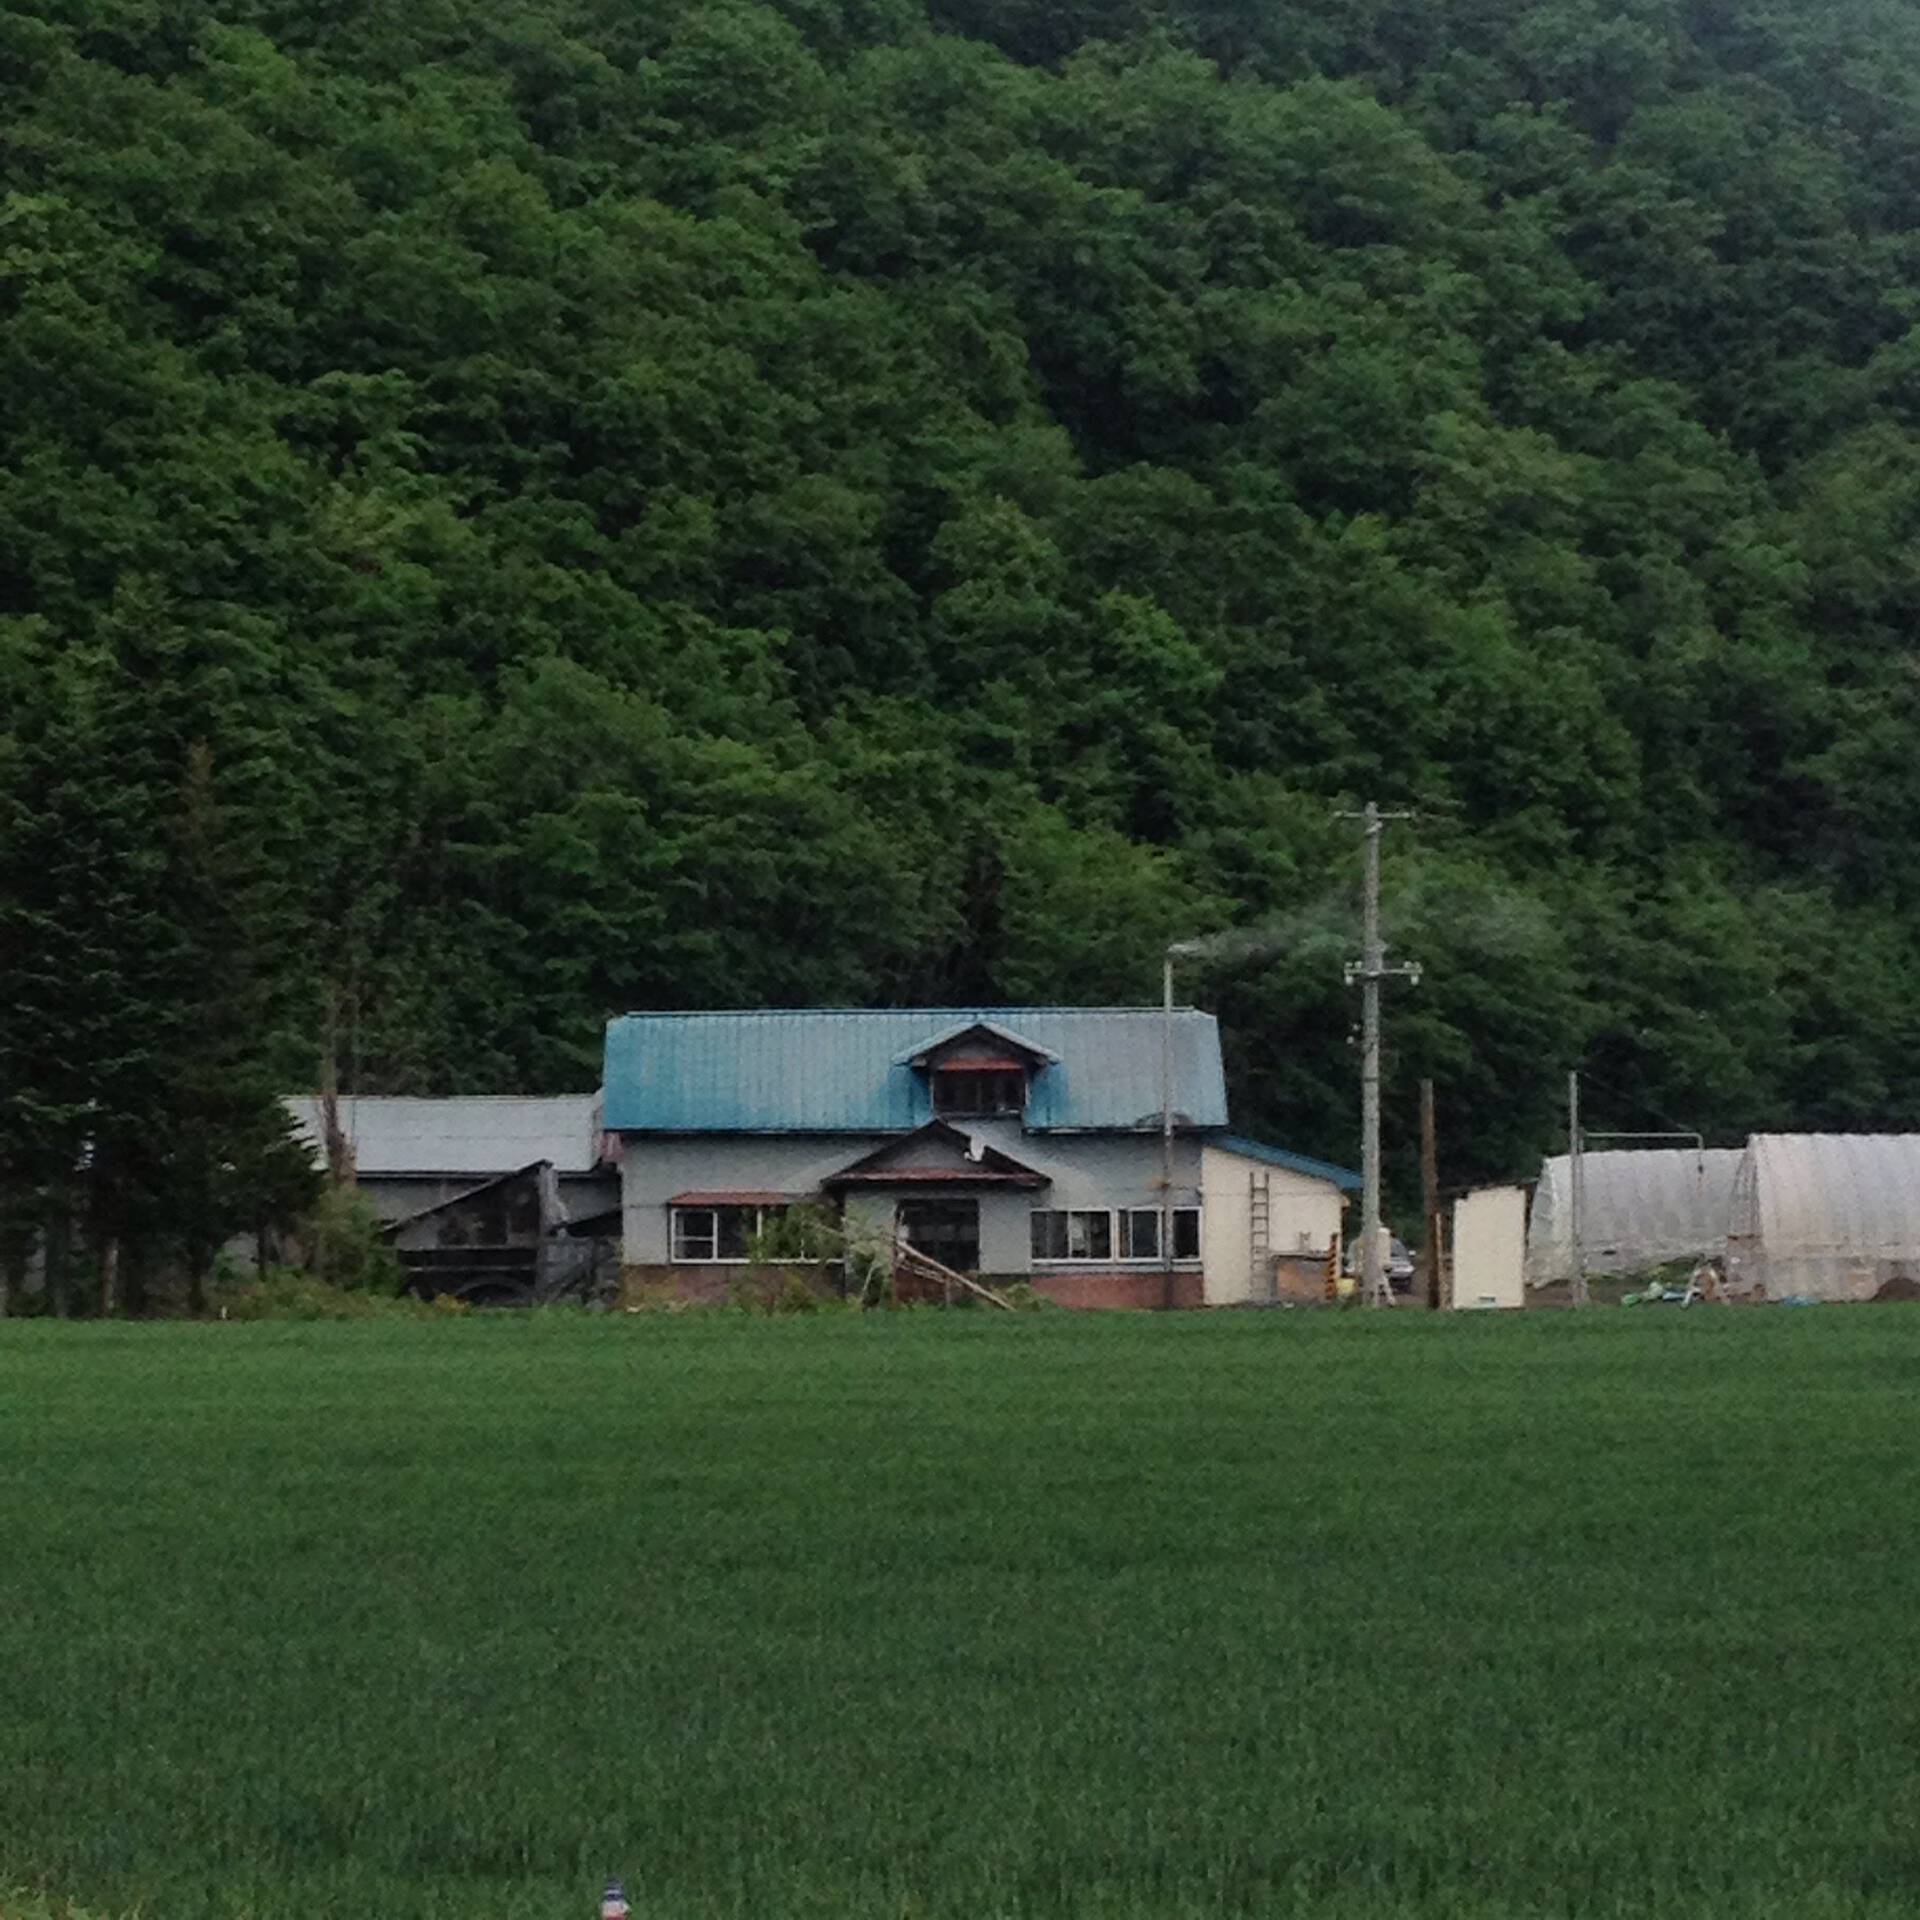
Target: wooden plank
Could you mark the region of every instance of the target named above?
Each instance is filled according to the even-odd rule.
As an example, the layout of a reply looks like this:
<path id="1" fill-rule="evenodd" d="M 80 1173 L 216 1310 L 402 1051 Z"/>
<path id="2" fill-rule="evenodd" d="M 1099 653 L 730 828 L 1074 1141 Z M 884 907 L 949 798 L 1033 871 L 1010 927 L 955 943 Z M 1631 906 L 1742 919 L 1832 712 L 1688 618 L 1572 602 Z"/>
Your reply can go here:
<path id="1" fill-rule="evenodd" d="M 897 1262 L 903 1255 L 907 1264 L 919 1267 L 948 1286 L 960 1286 L 986 1302 L 1007 1311 L 1017 1311 L 1012 1301 L 980 1281 L 944 1265 L 903 1239 L 896 1236 L 893 1243 Z"/>

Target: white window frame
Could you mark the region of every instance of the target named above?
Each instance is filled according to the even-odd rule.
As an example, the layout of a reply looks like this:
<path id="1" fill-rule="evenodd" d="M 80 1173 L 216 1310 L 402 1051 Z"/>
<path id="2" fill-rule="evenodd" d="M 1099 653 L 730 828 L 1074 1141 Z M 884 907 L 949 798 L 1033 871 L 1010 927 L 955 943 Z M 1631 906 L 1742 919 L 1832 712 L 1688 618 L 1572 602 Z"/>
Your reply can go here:
<path id="1" fill-rule="evenodd" d="M 1029 1249 L 1034 1265 L 1110 1265 L 1113 1260 L 1113 1223 L 1110 1208 L 1035 1208 L 1030 1210 Z M 1064 1220 L 1067 1251 L 1061 1254 L 1033 1254 L 1034 1222 L 1043 1217 Z M 1108 1250 L 1106 1254 L 1074 1253 L 1075 1222 L 1087 1223 L 1097 1219 L 1104 1222 Z"/>
<path id="2" fill-rule="evenodd" d="M 736 1256 L 721 1253 L 720 1215 L 741 1214 L 751 1216 L 745 1242 L 748 1246 L 765 1228 L 770 1217 L 779 1217 L 790 1209 L 784 1204 L 669 1206 L 669 1237 L 670 1265 L 749 1265 L 753 1259 L 749 1251 Z M 704 1217 L 708 1223 L 707 1230 L 695 1237 L 713 1249 L 706 1253 L 687 1252 L 686 1224 L 696 1217 Z"/>
<path id="3" fill-rule="evenodd" d="M 1132 1207 L 1117 1209 L 1115 1241 L 1116 1257 L 1123 1262 L 1149 1262 L 1157 1264 L 1160 1258 L 1159 1245 L 1160 1209 L 1156 1207 Z M 1135 1242 L 1138 1222 L 1143 1219 L 1151 1223 L 1151 1234 L 1154 1244 L 1149 1252 L 1136 1251 Z"/>
<path id="4" fill-rule="evenodd" d="M 1122 1208 L 1035 1208 L 1030 1211 L 1030 1250 L 1033 1236 L 1032 1220 L 1042 1216 L 1065 1215 L 1069 1221 L 1068 1234 L 1071 1241 L 1073 1219 L 1105 1214 L 1108 1218 L 1107 1240 L 1109 1250 L 1106 1256 L 1030 1254 L 1034 1267 L 1107 1266 L 1159 1266 L 1164 1264 L 1157 1250 L 1159 1207 L 1126 1207 Z M 1173 1266 L 1197 1266 L 1202 1262 L 1201 1209 L 1198 1205 L 1180 1205 L 1172 1209 L 1175 1247 L 1180 1244 L 1182 1216 L 1192 1216 L 1194 1252 L 1174 1254 Z M 1124 1224 L 1131 1215 L 1151 1215 L 1155 1223 L 1156 1252 L 1138 1256 L 1121 1250 L 1132 1236 Z"/>
<path id="5" fill-rule="evenodd" d="M 1164 1264 L 1159 1247 L 1161 1209 L 1157 1206 L 1118 1208 L 1115 1232 L 1116 1262 L 1121 1264 L 1158 1266 Z M 1171 1226 L 1175 1250 L 1172 1261 L 1175 1266 L 1198 1263 L 1201 1257 L 1200 1205 L 1175 1205 L 1171 1210 Z M 1139 1218 L 1151 1219 L 1154 1246 L 1150 1253 L 1131 1252 L 1133 1233 L 1132 1221 Z M 1191 1218 L 1194 1250 L 1190 1253 L 1179 1252 L 1183 1219 Z"/>

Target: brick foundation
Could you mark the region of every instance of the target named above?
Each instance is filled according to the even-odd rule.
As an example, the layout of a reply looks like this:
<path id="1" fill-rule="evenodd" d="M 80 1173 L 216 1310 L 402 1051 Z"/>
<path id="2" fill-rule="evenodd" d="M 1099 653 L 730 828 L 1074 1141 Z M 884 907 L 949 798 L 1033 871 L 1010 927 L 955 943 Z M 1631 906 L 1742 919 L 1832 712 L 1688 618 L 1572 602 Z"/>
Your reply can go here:
<path id="1" fill-rule="evenodd" d="M 986 1276 L 988 1285 L 1000 1287 L 1024 1283 L 1053 1304 L 1078 1310 L 1148 1310 L 1201 1308 L 1204 1304 L 1204 1279 L 1200 1271 L 1181 1269 L 1174 1276 L 1171 1301 L 1165 1271 L 1097 1269 L 1082 1272 L 1056 1271 Z M 747 1287 L 777 1285 L 774 1275 L 740 1266 L 628 1264 L 622 1268 L 620 1302 L 623 1307 L 717 1306 L 733 1303 Z M 823 1295 L 838 1295 L 838 1267 L 822 1268 L 815 1284 Z M 911 1297 L 935 1301 L 941 1296 L 937 1281 L 910 1288 Z"/>
<path id="2" fill-rule="evenodd" d="M 1147 1310 L 1200 1308 L 1204 1303 L 1204 1277 L 1198 1270 L 1176 1270 L 1169 1299 L 1167 1274 L 1163 1271 L 1108 1270 L 1078 1272 L 1038 1271 L 1028 1277 L 1035 1292 L 1062 1307 L 1090 1310 Z"/>

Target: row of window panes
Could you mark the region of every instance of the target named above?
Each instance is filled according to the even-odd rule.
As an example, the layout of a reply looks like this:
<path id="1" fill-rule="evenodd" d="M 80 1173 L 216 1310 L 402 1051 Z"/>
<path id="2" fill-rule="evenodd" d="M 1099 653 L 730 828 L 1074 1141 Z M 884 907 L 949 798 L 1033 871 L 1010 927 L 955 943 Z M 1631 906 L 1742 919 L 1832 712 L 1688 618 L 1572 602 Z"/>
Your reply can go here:
<path id="1" fill-rule="evenodd" d="M 980 1115 L 1023 1112 L 1026 1101 L 1026 1077 L 1020 1070 L 947 1070 L 934 1073 L 932 1089 L 934 1113 L 941 1115 Z"/>
<path id="2" fill-rule="evenodd" d="M 1031 1216 L 1031 1249 L 1034 1260 L 1148 1260 L 1160 1258 L 1158 1208 L 1110 1210 L 1034 1210 Z M 687 1263 L 747 1260 L 755 1237 L 788 1210 L 783 1206 L 735 1205 L 671 1210 L 672 1260 Z M 1199 1258 L 1199 1208 L 1176 1207 L 1172 1217 L 1174 1259 Z"/>
<path id="3" fill-rule="evenodd" d="M 764 1227 L 785 1214 L 785 1206 L 732 1205 L 701 1208 L 673 1208 L 671 1216 L 672 1259 L 676 1262 L 744 1261 L 748 1258 L 751 1244 Z"/>
<path id="4" fill-rule="evenodd" d="M 1031 1215 L 1031 1253 L 1034 1261 L 1076 1261 L 1152 1260 L 1161 1258 L 1159 1208 L 1105 1210 L 1034 1210 Z M 1199 1208 L 1178 1206 L 1172 1210 L 1173 1257 L 1178 1261 L 1200 1257 Z"/>

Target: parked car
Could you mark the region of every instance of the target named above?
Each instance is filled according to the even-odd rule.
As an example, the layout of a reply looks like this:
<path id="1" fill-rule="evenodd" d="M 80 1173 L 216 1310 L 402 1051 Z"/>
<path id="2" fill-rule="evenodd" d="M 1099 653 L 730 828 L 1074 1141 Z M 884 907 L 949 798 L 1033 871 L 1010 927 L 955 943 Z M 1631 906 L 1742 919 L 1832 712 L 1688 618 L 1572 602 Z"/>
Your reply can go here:
<path id="1" fill-rule="evenodd" d="M 1398 1237 L 1390 1237 L 1386 1262 L 1386 1278 L 1394 1292 L 1404 1293 L 1410 1291 L 1416 1275 L 1417 1265 L 1414 1255 Z M 1351 1277 L 1358 1277 L 1360 1269 L 1360 1242 L 1356 1239 L 1348 1243 L 1345 1255 L 1345 1272 Z"/>

